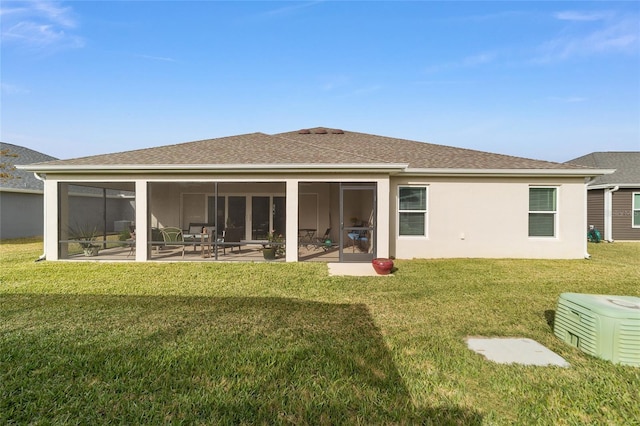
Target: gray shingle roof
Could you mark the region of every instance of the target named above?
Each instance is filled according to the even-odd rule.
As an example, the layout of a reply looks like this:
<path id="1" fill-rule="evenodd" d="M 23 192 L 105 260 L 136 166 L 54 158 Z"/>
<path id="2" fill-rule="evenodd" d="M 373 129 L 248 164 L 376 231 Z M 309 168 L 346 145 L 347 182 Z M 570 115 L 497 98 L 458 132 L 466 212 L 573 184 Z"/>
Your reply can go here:
<path id="1" fill-rule="evenodd" d="M 6 149 L 11 156 L 2 156 L 0 162 L 10 165 L 23 165 L 35 163 L 39 163 L 52 160 L 56 160 L 56 158 L 24 147 L 8 143 L 0 142 L 0 150 L 5 151 Z M 12 179 L 0 180 L 0 188 L 4 189 L 30 191 L 43 191 L 43 183 L 34 177 L 34 173 L 27 171 L 17 169 L 9 172 L 14 178 Z"/>
<path id="2" fill-rule="evenodd" d="M 410 168 L 489 169 L 556 169 L 567 168 L 562 164 L 460 148 L 368 134 L 352 132 L 344 132 L 344 134 L 328 134 L 316 133 L 317 129 L 311 129 L 309 134 L 302 134 L 298 131 L 276 135 L 307 143 L 325 149 L 331 148 L 341 151 L 366 155 L 373 162 L 387 162 L 408 164 Z"/>
<path id="3" fill-rule="evenodd" d="M 589 184 L 590 186 L 603 185 L 618 185 L 635 186 L 640 187 L 640 151 L 629 151 L 627 152 L 594 152 L 567 162 L 568 164 L 581 165 L 592 168 L 611 169 L 616 169 L 615 173 L 597 177 Z"/>
<path id="4" fill-rule="evenodd" d="M 256 133 L 211 139 L 110 154 L 48 162 L 47 166 L 71 166 L 75 167 L 90 166 L 141 166 L 182 165 L 186 166 L 203 165 L 215 166 L 242 165 L 350 165 L 407 164 L 409 168 L 448 169 L 547 169 L 551 170 L 584 169 L 582 166 L 536 160 L 381 136 L 324 128 L 314 128 L 309 130 L 288 132 L 271 135 Z"/>

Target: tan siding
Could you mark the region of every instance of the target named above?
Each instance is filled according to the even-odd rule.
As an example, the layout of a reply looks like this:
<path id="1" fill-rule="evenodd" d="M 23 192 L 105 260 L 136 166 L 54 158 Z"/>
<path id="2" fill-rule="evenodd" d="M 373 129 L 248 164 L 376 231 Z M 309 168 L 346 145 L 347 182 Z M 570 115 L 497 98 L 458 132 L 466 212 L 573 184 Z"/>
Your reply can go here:
<path id="1" fill-rule="evenodd" d="M 602 233 L 604 230 L 604 189 L 599 189 L 597 190 L 592 190 L 588 191 L 587 197 L 588 221 L 587 219 L 588 225 L 593 225 Z"/>
<path id="2" fill-rule="evenodd" d="M 632 228 L 632 222 L 633 215 L 632 210 L 632 196 L 633 192 L 638 192 L 638 190 L 630 189 L 620 189 L 612 194 L 612 232 L 614 240 L 636 240 L 640 241 L 640 228 Z"/>

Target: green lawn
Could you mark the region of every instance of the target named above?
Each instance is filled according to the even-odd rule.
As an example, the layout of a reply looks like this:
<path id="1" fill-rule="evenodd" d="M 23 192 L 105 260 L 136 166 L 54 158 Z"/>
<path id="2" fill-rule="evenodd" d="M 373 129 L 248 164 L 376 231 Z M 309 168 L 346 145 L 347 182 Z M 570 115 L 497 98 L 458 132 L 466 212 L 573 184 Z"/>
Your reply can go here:
<path id="1" fill-rule="evenodd" d="M 549 323 L 560 292 L 615 294 L 640 296 L 640 243 L 590 244 L 591 260 L 489 260 L 471 259 L 398 261 L 395 277 L 328 277 L 324 264 L 124 263 L 34 262 L 42 250 L 40 241 L 7 241 L 0 246 L 0 424 L 97 424 L 101 423 L 142 424 L 174 423 L 210 424 L 640 424 L 640 368 L 618 366 L 587 355 L 555 338 Z M 466 348 L 466 336 L 512 336 L 532 338 L 567 359 L 571 368 L 496 365 Z"/>

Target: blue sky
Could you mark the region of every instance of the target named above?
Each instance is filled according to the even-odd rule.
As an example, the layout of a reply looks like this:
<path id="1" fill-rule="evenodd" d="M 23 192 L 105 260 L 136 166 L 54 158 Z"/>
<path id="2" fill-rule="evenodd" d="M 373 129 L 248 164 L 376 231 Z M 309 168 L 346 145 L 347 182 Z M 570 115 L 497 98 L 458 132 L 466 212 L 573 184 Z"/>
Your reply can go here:
<path id="1" fill-rule="evenodd" d="M 343 2 L 93 1 L 57 2 L 33 1 L 1 1 L 2 30 L 0 139 L 64 159 L 254 132 L 274 133 L 323 126 L 552 161 L 565 161 L 595 151 L 640 151 L 640 2 L 413 1 Z"/>

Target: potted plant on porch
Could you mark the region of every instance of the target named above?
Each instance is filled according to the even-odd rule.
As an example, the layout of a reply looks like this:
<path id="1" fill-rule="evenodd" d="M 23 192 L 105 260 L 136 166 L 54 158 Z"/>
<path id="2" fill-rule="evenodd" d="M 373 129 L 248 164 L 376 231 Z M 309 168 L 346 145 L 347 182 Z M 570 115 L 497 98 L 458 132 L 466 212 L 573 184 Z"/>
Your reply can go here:
<path id="1" fill-rule="evenodd" d="M 284 238 L 282 234 L 276 234 L 275 231 L 271 231 L 271 232 L 267 234 L 267 242 L 263 246 L 263 255 L 264 259 L 269 260 L 273 260 L 284 255 L 285 251 Z"/>
<path id="2" fill-rule="evenodd" d="M 84 225 L 86 226 L 77 226 L 73 228 L 70 228 L 69 233 L 70 239 L 78 243 L 83 250 L 85 256 L 97 256 L 101 245 L 94 243 L 99 234 L 97 226 L 92 227 Z"/>
<path id="3" fill-rule="evenodd" d="M 388 275 L 393 270 L 394 266 L 393 259 L 389 258 L 373 258 L 372 263 L 373 267 L 377 274 L 382 275 Z"/>

